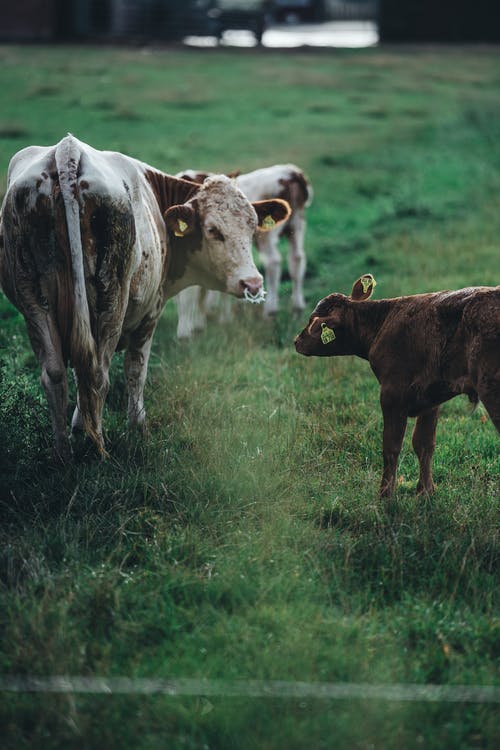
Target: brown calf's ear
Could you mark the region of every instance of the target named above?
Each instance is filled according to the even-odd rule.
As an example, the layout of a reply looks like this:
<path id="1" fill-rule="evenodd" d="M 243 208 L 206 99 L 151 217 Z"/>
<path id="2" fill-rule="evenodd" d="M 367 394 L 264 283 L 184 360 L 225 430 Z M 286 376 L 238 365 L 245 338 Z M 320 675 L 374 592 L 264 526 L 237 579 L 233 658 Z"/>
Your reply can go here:
<path id="1" fill-rule="evenodd" d="M 268 231 L 275 228 L 278 225 L 289 218 L 291 214 L 291 208 L 287 201 L 280 199 L 273 199 L 253 202 L 252 205 L 257 214 L 258 220 L 258 225 L 261 230 Z"/>
<path id="2" fill-rule="evenodd" d="M 167 229 L 175 234 L 175 236 L 182 237 L 190 234 L 195 230 L 196 224 L 196 212 L 192 205 L 184 204 L 171 206 L 164 214 L 164 218 Z"/>
<path id="3" fill-rule="evenodd" d="M 371 274 L 364 274 L 354 283 L 351 294 L 351 299 L 357 301 L 362 301 L 367 300 L 371 296 L 376 285 L 376 282 L 374 278 Z"/>

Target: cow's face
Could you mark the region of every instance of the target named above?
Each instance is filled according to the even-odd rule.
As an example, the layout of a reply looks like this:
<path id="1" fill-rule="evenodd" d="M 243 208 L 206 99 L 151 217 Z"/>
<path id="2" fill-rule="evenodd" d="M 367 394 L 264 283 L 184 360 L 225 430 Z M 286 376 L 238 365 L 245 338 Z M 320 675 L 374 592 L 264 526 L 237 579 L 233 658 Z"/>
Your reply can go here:
<path id="1" fill-rule="evenodd" d="M 297 336 L 294 343 L 297 352 L 306 356 L 337 356 L 355 353 L 355 344 L 352 339 L 352 319 L 355 315 L 355 306 L 350 305 L 351 301 L 362 302 L 371 296 L 376 282 L 371 274 L 366 274 L 355 281 L 350 298 L 340 294 L 332 294 L 321 300 L 311 314 L 308 324 Z"/>
<path id="2" fill-rule="evenodd" d="M 252 258 L 252 239 L 257 228 L 272 229 L 290 216 L 290 206 L 280 199 L 251 203 L 228 177 L 217 175 L 208 178 L 201 186 L 194 199 L 184 206 L 175 206 L 167 211 L 165 217 L 167 224 L 178 236 L 196 231 L 200 232 L 200 252 L 193 252 L 190 262 L 202 285 L 241 297 L 263 299 L 263 280 Z"/>

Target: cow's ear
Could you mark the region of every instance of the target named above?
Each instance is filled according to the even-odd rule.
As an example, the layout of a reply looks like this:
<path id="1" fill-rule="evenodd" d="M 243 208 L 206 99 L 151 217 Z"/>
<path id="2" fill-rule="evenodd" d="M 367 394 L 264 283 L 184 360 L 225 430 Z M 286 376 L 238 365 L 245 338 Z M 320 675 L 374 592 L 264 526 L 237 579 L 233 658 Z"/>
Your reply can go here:
<path id="1" fill-rule="evenodd" d="M 354 283 L 351 294 L 351 299 L 357 301 L 362 301 L 367 300 L 371 296 L 376 285 L 376 282 L 374 278 L 371 274 L 364 274 Z"/>
<path id="2" fill-rule="evenodd" d="M 188 204 L 182 204 L 170 207 L 164 214 L 164 218 L 167 229 L 175 234 L 175 236 L 182 237 L 186 236 L 194 232 L 196 225 L 196 212 L 192 205 Z"/>
<path id="3" fill-rule="evenodd" d="M 291 214 L 291 208 L 287 201 L 280 199 L 273 199 L 253 202 L 252 205 L 257 213 L 258 221 L 258 225 L 261 230 L 267 231 L 273 229 L 278 225 L 289 218 Z"/>

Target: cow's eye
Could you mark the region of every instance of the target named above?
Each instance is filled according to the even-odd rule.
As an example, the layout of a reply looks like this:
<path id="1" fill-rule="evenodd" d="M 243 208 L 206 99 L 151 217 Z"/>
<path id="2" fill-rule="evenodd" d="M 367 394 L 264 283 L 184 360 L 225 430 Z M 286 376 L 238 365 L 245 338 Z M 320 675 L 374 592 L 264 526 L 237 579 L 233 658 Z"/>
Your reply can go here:
<path id="1" fill-rule="evenodd" d="M 216 227 L 212 226 L 208 228 L 208 233 L 212 238 L 222 242 L 224 241 L 224 236 Z"/>

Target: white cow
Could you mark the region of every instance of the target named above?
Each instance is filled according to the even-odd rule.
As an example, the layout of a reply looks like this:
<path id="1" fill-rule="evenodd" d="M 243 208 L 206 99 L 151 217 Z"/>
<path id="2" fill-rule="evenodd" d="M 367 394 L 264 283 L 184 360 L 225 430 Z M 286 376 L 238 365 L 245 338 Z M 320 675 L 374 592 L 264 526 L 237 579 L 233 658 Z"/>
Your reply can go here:
<path id="1" fill-rule="evenodd" d="M 313 191 L 311 184 L 301 169 L 293 164 L 280 164 L 235 176 L 235 183 L 251 201 L 276 197 L 287 200 L 293 212 L 287 221 L 269 231 L 257 230 L 254 240 L 265 269 L 265 282 L 267 293 L 264 310 L 267 315 L 275 314 L 278 310 L 282 260 L 279 248 L 279 238 L 284 235 L 289 242 L 288 263 L 289 271 L 292 282 L 292 306 L 297 312 L 304 309 L 303 283 L 306 267 L 304 244 L 306 227 L 305 208 L 312 203 Z M 178 319 L 177 338 L 189 338 L 195 330 L 200 330 L 205 327 L 207 314 L 214 303 L 214 295 L 208 294 L 203 289 L 192 287 L 177 296 Z M 178 177 L 201 184 L 211 174 L 194 170 L 186 170 L 177 174 Z"/>
<path id="2" fill-rule="evenodd" d="M 252 238 L 257 228 L 288 219 L 290 208 L 284 200 L 249 202 L 233 181 L 224 176 L 213 176 L 202 185 L 180 180 L 119 152 L 99 151 L 69 135 L 52 147 L 31 146 L 18 152 L 11 160 L 0 226 L 0 281 L 8 298 L 24 315 L 31 344 L 40 364 L 54 432 L 55 453 L 64 461 L 72 455 L 66 426 L 68 364 L 75 370 L 78 398 L 71 426 L 85 429 L 103 455 L 102 411 L 109 384 L 108 371 L 114 350 L 126 349 L 124 364 L 128 393 L 128 424 L 142 425 L 145 418 L 143 394 L 152 337 L 165 301 L 193 283 L 251 299 L 262 297 L 262 279 L 251 256 Z"/>

